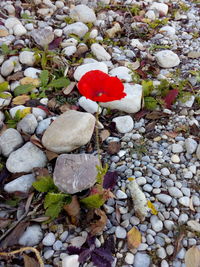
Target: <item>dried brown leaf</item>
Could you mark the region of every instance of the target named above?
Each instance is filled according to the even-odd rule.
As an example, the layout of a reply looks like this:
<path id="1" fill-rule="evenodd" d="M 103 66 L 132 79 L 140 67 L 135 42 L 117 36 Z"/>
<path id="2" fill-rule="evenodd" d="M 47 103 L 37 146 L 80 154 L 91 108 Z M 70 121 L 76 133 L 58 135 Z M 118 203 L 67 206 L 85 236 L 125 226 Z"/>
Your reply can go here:
<path id="1" fill-rule="evenodd" d="M 196 211 L 193 205 L 193 198 L 191 197 L 189 201 L 189 208 L 193 211 L 195 212 Z"/>
<path id="2" fill-rule="evenodd" d="M 25 104 L 29 99 L 30 101 L 30 96 L 26 95 L 22 95 L 15 97 L 12 102 L 14 105 L 20 105 Z"/>
<path id="3" fill-rule="evenodd" d="M 174 138 L 176 138 L 178 135 L 179 134 L 173 131 L 168 131 L 170 132 L 165 132 L 163 133 L 169 137 Z"/>
<path id="4" fill-rule="evenodd" d="M 180 232 L 180 233 L 177 238 L 175 242 L 175 246 L 173 247 L 175 247 L 173 255 L 173 259 L 177 257 L 176 256 L 181 249 L 182 247 L 182 241 L 185 236 L 185 233 L 184 232 Z"/>
<path id="5" fill-rule="evenodd" d="M 45 152 L 48 159 L 50 161 L 58 157 L 58 154 L 54 152 L 47 150 Z"/>
<path id="6" fill-rule="evenodd" d="M 35 174 L 36 179 L 40 179 L 42 177 L 49 176 L 50 175 L 48 169 L 47 168 L 37 167 L 38 168 L 33 168 L 34 176 Z"/>
<path id="7" fill-rule="evenodd" d="M 30 220 L 32 221 L 37 222 L 44 222 L 50 219 L 50 217 L 44 216 L 40 217 L 36 218 Z"/>
<path id="8" fill-rule="evenodd" d="M 200 267 L 200 249 L 198 247 L 194 246 L 192 247 L 188 250 L 187 251 L 185 255 L 185 263 L 186 267 Z"/>
<path id="9" fill-rule="evenodd" d="M 31 142 L 35 145 L 40 148 L 44 148 L 40 140 L 36 135 L 32 135 L 30 139 Z"/>
<path id="10" fill-rule="evenodd" d="M 109 131 L 105 129 L 104 131 L 103 129 L 100 133 L 100 137 L 102 142 L 106 140 L 110 135 L 110 132 Z"/>
<path id="11" fill-rule="evenodd" d="M 93 222 L 90 227 L 91 231 L 92 232 L 90 232 L 92 236 L 96 235 L 98 233 L 102 232 L 107 222 L 107 217 L 105 213 L 105 212 L 100 209 L 95 209 L 95 211 L 94 211 L 97 216 L 101 218 L 100 219 Z"/>
<path id="12" fill-rule="evenodd" d="M 4 229 L 5 228 L 10 224 L 11 220 L 9 219 L 4 218 L 0 218 L 0 229 Z"/>
<path id="13" fill-rule="evenodd" d="M 120 143 L 118 142 L 109 142 L 108 147 L 108 153 L 112 155 L 118 153 L 121 147 Z"/>
<path id="14" fill-rule="evenodd" d="M 23 254 L 24 263 L 24 267 L 40 267 L 40 265 L 34 258 L 29 256 L 25 254 Z"/>
<path id="15" fill-rule="evenodd" d="M 70 218 L 72 224 L 73 224 L 77 225 L 79 221 L 80 217 L 80 204 L 76 195 L 74 195 L 73 197 L 72 195 L 72 199 L 71 203 L 70 203 L 66 205 L 64 205 L 64 209 L 67 213 Z"/>
<path id="16" fill-rule="evenodd" d="M 17 72 L 7 77 L 7 80 L 8 82 L 13 81 L 18 81 L 24 77 L 24 75 L 22 71 L 18 72 Z"/>
<path id="17" fill-rule="evenodd" d="M 134 227 L 128 232 L 127 236 L 128 246 L 130 249 L 137 248 L 138 248 L 142 241 L 142 239 L 140 231 L 135 227 Z"/>
<path id="18" fill-rule="evenodd" d="M 119 224 L 121 220 L 121 214 L 119 208 L 119 207 L 117 204 L 115 209 L 116 219 Z"/>
<path id="19" fill-rule="evenodd" d="M 149 123 L 148 123 L 145 128 L 146 128 L 146 132 L 150 132 L 154 130 L 156 123 L 157 122 L 153 121 Z"/>
<path id="20" fill-rule="evenodd" d="M 154 111 L 150 113 L 145 116 L 147 117 L 145 118 L 154 120 L 162 118 L 169 117 L 169 114 L 162 112 L 158 111 Z"/>

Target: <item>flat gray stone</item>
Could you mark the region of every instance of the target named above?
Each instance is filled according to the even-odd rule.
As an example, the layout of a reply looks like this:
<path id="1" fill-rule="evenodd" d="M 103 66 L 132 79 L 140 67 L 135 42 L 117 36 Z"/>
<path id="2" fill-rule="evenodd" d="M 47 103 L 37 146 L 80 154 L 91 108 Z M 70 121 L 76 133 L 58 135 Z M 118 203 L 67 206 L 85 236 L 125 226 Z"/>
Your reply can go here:
<path id="1" fill-rule="evenodd" d="M 82 191 L 91 187 L 95 184 L 97 174 L 96 165 L 100 165 L 97 157 L 92 155 L 84 154 L 61 154 L 57 159 L 54 171 L 54 182 L 57 187 L 63 192 L 71 194 L 77 193 Z"/>
<path id="2" fill-rule="evenodd" d="M 28 174 L 19 177 L 12 181 L 8 183 L 4 186 L 4 190 L 9 193 L 12 193 L 17 191 L 25 193 L 28 193 L 30 188 L 31 188 L 32 184 L 35 180 L 35 178 L 33 174 Z"/>

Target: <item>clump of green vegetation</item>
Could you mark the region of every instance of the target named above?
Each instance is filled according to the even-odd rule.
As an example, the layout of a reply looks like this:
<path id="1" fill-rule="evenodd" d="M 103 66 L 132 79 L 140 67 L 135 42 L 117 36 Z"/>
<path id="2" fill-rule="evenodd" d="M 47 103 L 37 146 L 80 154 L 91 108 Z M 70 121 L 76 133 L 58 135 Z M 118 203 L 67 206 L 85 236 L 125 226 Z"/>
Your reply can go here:
<path id="1" fill-rule="evenodd" d="M 131 5 L 133 6 L 129 9 L 132 15 L 134 16 L 138 16 L 141 10 L 141 7 L 139 5 L 135 4 L 136 5 Z"/>
<path id="2" fill-rule="evenodd" d="M 172 47 L 169 45 L 158 45 L 155 44 L 151 45 L 151 47 L 149 49 L 150 52 L 152 52 L 158 49 L 169 49 Z"/>
<path id="3" fill-rule="evenodd" d="M 3 43 L 0 48 L 0 54 L 6 56 L 10 56 L 14 55 L 19 51 L 11 49 L 10 49 L 7 44 Z"/>
<path id="4" fill-rule="evenodd" d="M 150 28 L 155 29 L 157 28 L 168 24 L 169 18 L 165 18 L 163 19 L 157 19 L 153 21 L 147 21 L 147 25 L 148 24 Z"/>
<path id="5" fill-rule="evenodd" d="M 65 23 L 70 24 L 75 23 L 75 20 L 74 20 L 68 16 L 67 15 L 64 19 Z"/>
<path id="6" fill-rule="evenodd" d="M 12 117 L 8 111 L 5 111 L 5 122 L 8 128 L 16 128 L 18 122 L 22 119 L 28 114 L 30 113 L 31 109 L 32 108 L 28 107 L 22 110 L 17 110 L 17 113 L 16 111 L 15 115 L 13 119 Z"/>

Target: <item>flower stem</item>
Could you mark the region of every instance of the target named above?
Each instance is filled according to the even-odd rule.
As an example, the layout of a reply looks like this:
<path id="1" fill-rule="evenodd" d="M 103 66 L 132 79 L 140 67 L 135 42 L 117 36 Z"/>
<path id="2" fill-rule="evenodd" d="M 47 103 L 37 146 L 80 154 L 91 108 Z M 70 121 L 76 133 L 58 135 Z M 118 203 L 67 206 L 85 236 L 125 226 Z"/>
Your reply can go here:
<path id="1" fill-rule="evenodd" d="M 95 127 L 96 135 L 96 142 L 98 157 L 100 167 L 102 167 L 102 165 L 100 155 L 100 146 L 99 135 L 99 131 L 97 123 L 98 123 L 99 119 L 99 114 L 100 106 L 98 102 L 98 108 L 96 114 L 96 129 Z"/>

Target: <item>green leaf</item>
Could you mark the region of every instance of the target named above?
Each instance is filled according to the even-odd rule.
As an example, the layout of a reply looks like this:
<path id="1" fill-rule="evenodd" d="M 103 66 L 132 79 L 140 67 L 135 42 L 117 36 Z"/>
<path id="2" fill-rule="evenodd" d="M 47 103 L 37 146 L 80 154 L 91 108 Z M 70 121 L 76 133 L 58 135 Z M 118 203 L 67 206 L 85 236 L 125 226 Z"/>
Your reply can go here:
<path id="1" fill-rule="evenodd" d="M 0 92 L 2 92 L 8 90 L 8 85 L 9 85 L 7 81 L 0 83 Z"/>
<path id="2" fill-rule="evenodd" d="M 21 110 L 20 109 L 16 111 L 14 118 L 14 119 L 17 123 L 21 118 Z"/>
<path id="3" fill-rule="evenodd" d="M 143 80 L 142 82 L 143 92 L 144 97 L 145 96 L 149 96 L 153 89 L 154 89 L 153 83 L 154 82 L 150 80 L 148 81 Z"/>
<path id="4" fill-rule="evenodd" d="M 45 209 L 49 207 L 50 205 L 60 202 L 64 203 L 63 204 L 68 202 L 67 200 L 70 196 L 64 193 L 58 193 L 50 192 L 46 195 L 44 203 L 44 207 Z"/>
<path id="5" fill-rule="evenodd" d="M 105 164 L 104 168 L 103 166 L 102 166 L 97 165 L 96 167 L 97 171 L 97 178 L 96 176 L 97 180 L 97 184 L 98 183 L 102 184 L 103 180 L 104 177 L 108 170 L 108 166 L 109 168 L 108 164 Z"/>
<path id="6" fill-rule="evenodd" d="M 62 203 L 64 202 L 59 202 L 49 205 L 47 209 L 46 210 L 45 215 L 52 218 L 50 219 L 52 220 L 58 217 L 58 216 L 62 210 L 64 204 Z"/>
<path id="7" fill-rule="evenodd" d="M 57 188 L 54 183 L 52 177 L 48 176 L 44 176 L 46 177 L 40 177 L 42 178 L 37 181 L 35 181 L 32 185 L 37 191 L 42 192 L 57 191 Z"/>
<path id="8" fill-rule="evenodd" d="M 105 203 L 105 199 L 104 199 L 102 194 L 95 194 L 90 196 L 89 196 L 80 200 L 80 202 L 86 206 L 88 208 L 99 208 Z"/>
<path id="9" fill-rule="evenodd" d="M 42 69 L 45 69 L 47 64 L 47 56 L 45 52 L 42 52 L 41 57 L 42 55 L 41 59 L 41 63 Z"/>
<path id="10" fill-rule="evenodd" d="M 67 87 L 70 83 L 69 79 L 65 78 L 66 77 L 61 77 L 61 78 L 51 81 L 49 85 L 48 83 L 48 87 L 53 87 L 58 88 Z"/>
<path id="11" fill-rule="evenodd" d="M 4 43 L 1 45 L 1 49 L 4 56 L 5 55 L 9 54 L 10 51 L 8 45 Z"/>
<path id="12" fill-rule="evenodd" d="M 155 98 L 151 97 L 145 97 L 144 99 L 145 107 L 146 109 L 151 110 L 155 110 L 157 107 L 158 102 L 157 101 Z"/>
<path id="13" fill-rule="evenodd" d="M 5 94 L 7 93 L 0 92 L 0 98 L 7 99 L 5 98 L 10 98 L 12 96 L 9 94 Z"/>
<path id="14" fill-rule="evenodd" d="M 41 86 L 47 86 L 49 79 L 49 71 L 48 70 L 44 70 L 40 73 L 39 77 L 41 81 Z"/>
<path id="15" fill-rule="evenodd" d="M 26 84 L 24 85 L 20 85 L 16 87 L 14 91 L 14 95 L 17 96 L 19 95 L 28 93 L 32 91 L 35 87 L 34 85 L 30 84 Z"/>

